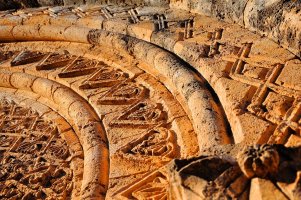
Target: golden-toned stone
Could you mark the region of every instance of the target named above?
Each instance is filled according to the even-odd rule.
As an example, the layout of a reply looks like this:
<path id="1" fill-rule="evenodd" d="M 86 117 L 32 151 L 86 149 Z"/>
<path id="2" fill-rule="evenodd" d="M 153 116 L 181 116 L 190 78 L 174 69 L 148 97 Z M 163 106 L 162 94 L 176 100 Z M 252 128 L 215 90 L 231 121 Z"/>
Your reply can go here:
<path id="1" fill-rule="evenodd" d="M 92 1 L 85 1 L 86 5 L 74 5 L 78 0 L 62 0 L 65 6 L 0 11 L 0 67 L 0 183 L 0 199 L 38 198 L 85 199 L 267 199 L 300 199 L 300 139 L 301 123 L 300 52 L 299 1 L 269 1 L 261 3 L 254 1 L 197 1 L 193 0 L 123 1 L 97 2 L 101 5 L 91 5 Z M 59 2 L 50 0 L 30 1 L 23 0 L 12 5 L 25 7 L 43 5 L 51 6 Z M 6 3 L 0 3 L 0 10 L 10 8 Z M 248 145 L 255 145 L 250 150 L 240 151 Z"/>

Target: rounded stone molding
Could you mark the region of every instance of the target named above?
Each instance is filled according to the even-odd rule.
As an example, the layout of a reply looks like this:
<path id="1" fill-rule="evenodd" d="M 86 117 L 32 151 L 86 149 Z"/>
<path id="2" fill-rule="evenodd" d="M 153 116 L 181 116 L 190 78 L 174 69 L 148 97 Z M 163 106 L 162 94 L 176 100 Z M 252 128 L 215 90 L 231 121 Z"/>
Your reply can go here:
<path id="1" fill-rule="evenodd" d="M 157 8 L 145 6 L 121 7 L 112 5 L 91 7 L 81 6 L 40 8 L 0 13 L 0 40 L 5 42 L 0 45 L 0 91 L 12 90 L 19 95 L 27 96 L 59 113 L 74 129 L 84 150 L 84 176 L 82 184 L 82 198 L 101 198 L 139 199 L 160 197 L 165 198 L 172 196 L 184 198 L 231 198 L 252 199 L 277 196 L 284 198 L 298 199 L 300 176 L 298 160 L 299 150 L 291 147 L 300 145 L 300 59 L 289 51 L 295 41 L 288 38 L 290 47 L 282 48 L 276 43 L 236 25 L 195 13 L 165 7 Z M 245 21 L 244 17 L 255 16 L 258 9 L 241 16 L 244 11 L 254 7 L 254 2 L 229 2 L 240 10 L 232 15 L 225 15 L 226 20 Z M 228 12 L 230 6 L 217 7 L 221 2 L 207 3 L 198 8 L 213 15 Z M 246 25 L 248 29 L 260 29 L 262 34 L 280 34 L 274 30 L 265 30 L 253 23 L 253 17 Z M 297 16 L 297 12 L 283 14 L 286 21 Z M 261 14 L 264 16 L 270 5 L 266 3 Z M 263 144 L 250 147 L 241 152 L 241 147 L 254 144 Z M 289 31 L 288 37 L 295 34 L 295 29 Z M 171 5 L 180 6 L 179 2 L 172 1 Z M 210 10 L 204 10 L 209 3 Z M 267 143 L 284 145 L 263 145 Z M 91 170 L 90 162 L 96 168 Z M 283 26 L 293 26 L 286 22 Z M 266 191 L 275 191 L 271 195 Z M 190 10 L 192 5 L 186 5 Z"/>
<path id="2" fill-rule="evenodd" d="M 208 90 L 203 86 L 205 81 L 200 77 L 197 78 L 194 72 L 183 65 L 179 59 L 165 51 L 158 48 L 152 45 L 128 36 L 103 30 L 98 30 L 77 26 L 68 26 L 68 27 L 52 25 L 43 25 L 38 27 L 31 25 L 17 25 L 7 29 L 12 29 L 11 36 L 2 36 L 1 39 L 5 40 L 38 41 L 42 40 L 74 42 L 87 43 L 92 42 L 93 45 L 101 45 L 110 46 L 122 53 L 131 55 L 139 59 L 147 58 L 145 62 L 154 68 L 150 70 L 146 68 L 147 72 L 159 78 L 163 77 L 163 81 L 166 81 L 166 86 L 174 93 L 180 92 L 180 95 L 178 95 L 179 101 L 188 113 L 190 118 L 194 121 L 193 125 L 198 134 L 201 149 L 216 144 L 228 144 L 232 142 L 231 133 L 227 133 L 225 116 Z M 147 55 L 140 54 L 148 52 L 152 49 L 153 54 Z M 16 27 L 19 31 L 14 32 Z M 42 32 L 44 29 L 49 31 Z M 217 123 L 211 123 L 212 120 Z"/>
<path id="3" fill-rule="evenodd" d="M 63 115 L 74 128 L 83 149 L 84 159 L 84 167 L 81 193 L 80 195 L 82 199 L 99 198 L 104 198 L 108 185 L 109 163 L 108 152 L 109 152 L 106 134 L 102 127 L 103 127 L 99 118 L 93 109 L 84 99 L 67 87 L 48 79 L 42 78 L 27 74 L 16 72 L 10 72 L 2 69 L 1 74 L 0 87 L 13 88 L 30 91 L 43 97 L 57 106 L 59 113 Z M 96 169 L 95 166 L 99 166 Z"/>
<path id="4" fill-rule="evenodd" d="M 126 60 L 134 55 L 128 56 L 124 53 L 117 51 L 94 49 L 92 52 L 90 44 L 81 44 L 80 47 L 75 43 L 51 42 L 52 48 L 47 47 L 50 42 L 20 42 L 16 44 L 6 44 L 2 52 L 6 55 L 1 62 L 1 87 L 16 89 L 26 95 L 23 91 L 31 92 L 38 96 L 38 101 L 49 106 L 65 117 L 75 130 L 83 147 L 85 164 L 82 185 L 82 191 L 88 191 L 88 194 L 83 192 L 81 198 L 103 197 L 108 192 L 108 196 L 112 197 L 123 182 L 116 182 L 117 188 L 107 191 L 109 170 L 107 143 L 104 142 L 109 134 L 110 148 L 110 174 L 131 173 L 128 168 L 122 168 L 126 165 L 133 166 L 133 171 L 138 162 L 144 171 L 149 168 L 157 169 L 174 158 L 181 158 L 190 157 L 197 154 L 206 142 L 206 138 L 197 136 L 190 120 L 191 116 L 185 112 L 181 105 L 185 105 L 185 98 L 180 102 L 182 98 L 176 91 L 174 84 L 171 80 L 163 86 L 160 80 L 167 80 L 163 74 L 158 76 L 158 72 L 147 73 L 150 65 L 142 60 L 137 60 L 134 65 Z M 127 139 L 131 134 L 124 139 L 114 136 L 129 132 L 139 136 L 131 141 Z M 183 70 L 182 74 L 188 73 L 188 79 L 193 80 L 201 86 L 194 77 L 192 72 Z M 91 179 L 100 181 L 91 185 Z M 179 61 L 178 67 L 185 68 Z M 120 55 L 125 57 L 120 63 Z M 168 63 L 161 66 L 172 66 Z M 105 135 L 98 134 L 103 130 Z M 211 94 L 204 89 L 205 94 Z M 201 98 L 195 102 L 202 102 Z M 108 55 L 112 55 L 108 61 Z M 104 131 L 100 123 L 103 123 Z"/>

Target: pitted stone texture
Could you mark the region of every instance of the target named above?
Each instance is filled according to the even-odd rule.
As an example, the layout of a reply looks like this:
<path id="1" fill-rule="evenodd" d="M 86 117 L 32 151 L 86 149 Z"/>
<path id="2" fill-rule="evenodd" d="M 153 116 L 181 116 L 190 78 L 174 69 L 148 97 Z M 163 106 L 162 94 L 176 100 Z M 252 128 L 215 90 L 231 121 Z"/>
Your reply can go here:
<path id="1" fill-rule="evenodd" d="M 240 166 L 241 169 L 246 176 L 246 177 L 251 178 L 255 177 L 264 178 L 270 173 L 272 174 L 277 172 L 278 171 L 278 167 L 280 160 L 278 153 L 274 147 L 267 145 L 254 145 L 256 146 L 246 148 L 239 156 L 238 158 L 238 162 Z"/>
<path id="2" fill-rule="evenodd" d="M 35 51 L 17 52 L 14 58 L 3 58 L 12 63 L 9 67 L 2 64 L 1 68 L 12 71 L 10 75 L 3 72 L 3 81 L 2 85 L 6 87 L 6 76 L 10 76 L 12 81 L 9 87 L 14 87 L 35 92 L 42 96 L 33 97 L 48 105 L 52 106 L 66 117 L 77 131 L 85 153 L 85 170 L 83 176 L 97 179 L 101 184 L 91 182 L 86 178 L 83 182 L 81 198 L 88 199 L 107 192 L 108 198 L 112 197 L 120 188 L 125 187 L 131 182 L 135 182 L 143 173 L 160 168 L 174 158 L 186 158 L 197 154 L 199 150 L 199 143 L 191 122 L 186 113 L 174 96 L 179 94 L 170 92 L 157 78 L 143 72 L 138 66 L 150 68 L 149 64 L 139 60 L 133 62 L 127 57 L 120 58 L 122 54 L 115 54 L 109 49 L 89 51 L 91 46 L 76 48 L 77 44 L 69 44 L 65 47 L 63 43 L 34 42 L 30 44 L 24 43 L 10 48 L 21 49 L 25 47 Z M 111 174 L 111 185 L 107 190 L 106 186 L 109 167 L 107 156 L 114 163 L 110 166 Z M 106 145 L 106 137 L 100 134 L 103 128 L 106 130 L 110 145 Z M 95 169 L 90 168 L 94 160 L 101 160 L 96 164 L 92 166 L 99 166 Z M 49 52 L 48 44 L 52 44 L 53 52 Z M 92 113 L 94 108 L 101 119 Z M 87 105 L 87 100 L 93 108 Z M 79 98 L 79 93 L 84 98 Z M 104 128 L 99 122 L 104 123 Z M 27 73 L 19 73 L 23 70 Z M 185 90 L 190 89 L 186 85 Z M 34 75 L 39 76 L 34 79 Z M 19 78 L 20 82 L 15 81 Z M 45 52 L 40 54 L 36 52 Z M 188 77 L 193 78 L 190 74 Z"/>
<path id="3" fill-rule="evenodd" d="M 169 4 L 169 0 L 155 0 L 157 1 L 151 0 L 127 0 L 123 1 L 115 0 L 7 0 L 1 0 L 0 3 L 0 10 L 18 9 L 23 8 L 30 8 L 44 6 L 68 6 L 79 5 L 83 6 L 100 5 L 117 5 L 121 6 L 136 5 L 148 5 L 161 6 L 165 6 Z"/>
<path id="4" fill-rule="evenodd" d="M 213 1 L 203 0 L 199 1 L 193 0 L 186 0 L 182 1 L 178 0 L 172 0 L 170 4 L 174 8 L 184 9 L 204 15 L 210 16 L 233 23 L 237 23 L 252 31 L 256 31 L 262 35 L 267 36 L 291 51 L 296 55 L 300 57 L 300 53 L 301 49 L 300 44 L 301 37 L 300 32 L 300 21 L 301 13 L 299 8 L 301 7 L 300 1 L 287 1 L 281 0 L 261 1 L 255 0 L 245 1 L 247 0 L 239 1 Z"/>
<path id="5" fill-rule="evenodd" d="M 181 160 L 174 160 L 164 169 L 168 171 L 166 176 L 169 181 L 169 185 L 166 189 L 170 199 L 252 199 L 268 199 L 272 198 L 279 199 L 300 199 L 300 185 L 296 184 L 300 181 L 300 170 L 297 166 L 300 162 L 300 147 L 286 148 L 281 145 L 268 146 L 264 145 L 259 145 L 255 148 L 263 150 L 273 152 L 273 158 L 277 153 L 279 164 L 279 168 L 273 169 L 273 173 L 271 173 L 263 179 L 250 176 L 246 174 L 244 166 L 240 166 L 240 155 L 244 153 L 241 149 L 241 145 L 213 147 L 201 156 L 196 158 Z M 265 169 L 271 169 L 272 165 Z M 292 176 L 289 178 L 290 172 Z M 260 153 L 260 151 L 255 152 Z"/>
<path id="6" fill-rule="evenodd" d="M 274 42 L 236 25 L 200 15 L 176 9 L 128 6 L 118 6 L 90 7 L 80 6 L 31 9 L 14 12 L 10 11 L 1 13 L 0 24 L 3 24 L 0 34 L 1 39 L 7 41 L 22 40 L 26 41 L 47 40 L 52 42 L 5 43 L 0 47 L 4 52 L 0 57 L 1 68 L 5 69 L 1 75 L 1 85 L 52 107 L 70 120 L 77 131 L 87 151 L 86 169 L 98 158 L 96 171 L 88 170 L 85 175 L 94 178 L 92 182 L 84 180 L 83 191 L 96 191 L 97 195 L 104 195 L 108 188 L 108 197 L 138 198 L 157 197 L 168 198 L 169 187 L 173 189 L 176 195 L 189 198 L 232 198 L 249 199 L 250 190 L 265 187 L 275 189 L 284 196 L 297 200 L 300 193 L 299 149 L 277 147 L 270 149 L 256 149 L 254 154 L 242 156 L 240 166 L 236 156 L 238 149 L 248 144 L 261 143 L 280 144 L 297 147 L 300 142 L 300 115 L 299 58 Z M 228 1 L 233 7 L 221 1 L 202 1 L 212 14 L 229 22 L 236 21 L 241 22 L 246 1 Z M 171 159 L 193 157 L 182 162 L 177 160 L 172 172 L 176 178 L 170 178 L 164 167 Z M 289 13 L 283 26 L 292 27 L 290 20 L 295 23 L 298 15 Z M 108 158 L 111 162 L 110 185 L 108 185 L 108 173 L 99 176 L 100 166 L 105 172 L 109 170 Z M 275 30 L 268 26 L 260 34 L 274 35 Z M 256 176 L 268 179 L 268 184 L 258 181 L 248 180 Z M 241 143 L 234 149 L 219 144 L 232 143 Z M 271 1 L 263 3 L 265 7 L 277 4 L 281 1 Z M 86 193 L 82 197 L 87 199 L 94 198 L 96 194 Z M 106 135 L 97 135 L 102 129 L 106 130 L 109 146 L 106 142 Z M 199 152 L 206 153 L 201 157 L 195 157 Z M 210 173 L 204 175 L 199 168 L 206 172 L 210 168 Z M 198 4 L 186 4 L 189 9 Z M 74 98 L 74 91 L 79 95 L 80 99 Z M 174 52 L 181 60 L 166 51 Z M 256 10 L 249 15 L 256 18 Z M 266 197 L 262 192 L 255 196 Z M 31 94 L 26 89 L 39 93 Z M 271 22 L 272 26 L 277 28 L 277 24 Z M 276 155 L 275 150 L 279 155 L 279 163 Z M 247 1 L 251 6 L 254 1 Z M 269 24 L 268 18 L 263 21 Z M 260 15 L 267 16 L 263 11 Z"/>
<path id="7" fill-rule="evenodd" d="M 0 103 L 0 122 L 1 126 L 0 141 L 1 154 L 0 158 L 1 166 L 1 179 L 0 196 L 2 199 L 21 198 L 59 198 L 68 199 L 76 197 L 80 194 L 80 190 L 83 171 L 82 149 L 77 137 L 68 123 L 60 116 L 46 106 L 31 99 L 27 99 L 28 95 L 24 96 L 20 93 L 16 94 L 0 91 L 1 98 Z M 78 156 L 76 159 L 70 159 L 74 156 Z M 52 120 L 48 117 L 52 114 Z"/>

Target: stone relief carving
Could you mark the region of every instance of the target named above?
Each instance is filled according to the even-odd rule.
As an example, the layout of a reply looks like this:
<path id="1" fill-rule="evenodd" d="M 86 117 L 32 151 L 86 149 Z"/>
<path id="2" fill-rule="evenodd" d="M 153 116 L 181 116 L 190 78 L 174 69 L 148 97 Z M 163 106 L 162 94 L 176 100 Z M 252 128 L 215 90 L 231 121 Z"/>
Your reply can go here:
<path id="1" fill-rule="evenodd" d="M 38 52 L 34 52 L 24 51 L 19 54 L 11 61 L 11 65 L 14 66 L 22 65 L 27 64 L 41 60 L 45 55 L 44 53 Z"/>
<path id="2" fill-rule="evenodd" d="M 112 121 L 111 126 L 115 126 L 119 127 L 126 126 L 142 128 L 146 128 L 153 127 L 161 123 L 163 123 L 166 119 L 166 113 L 162 110 L 162 106 L 159 104 L 155 105 L 147 102 L 139 102 L 123 112 L 122 114 Z"/>
<path id="3" fill-rule="evenodd" d="M 121 156 L 116 158 L 123 160 L 129 156 L 140 156 L 140 161 L 147 160 L 152 163 L 160 161 L 155 167 L 160 166 L 174 158 L 179 156 L 179 149 L 176 139 L 176 134 L 167 123 L 168 115 L 163 104 L 150 101 L 150 89 L 140 83 L 129 78 L 129 74 L 119 69 L 114 68 L 103 62 L 76 56 L 70 54 L 54 53 L 44 53 L 34 52 L 34 54 L 43 55 L 35 59 L 30 59 L 32 56 L 28 50 L 26 54 L 15 52 L 16 56 L 11 62 L 12 64 L 17 57 L 22 62 L 12 67 L 30 67 L 42 73 L 52 73 L 57 70 L 57 78 L 73 81 L 73 78 L 79 78 L 78 88 L 89 96 L 90 91 L 105 91 L 99 93 L 100 95 L 93 94 L 92 96 L 97 96 L 97 100 L 95 106 L 111 106 L 122 105 L 126 107 L 117 112 L 116 116 L 108 123 L 109 129 L 117 128 L 123 130 L 137 129 L 139 134 L 132 141 L 128 141 L 126 145 L 120 147 L 116 154 Z M 63 148 L 64 143 L 58 142 L 57 143 L 49 142 L 47 149 L 51 155 L 56 156 L 63 160 L 70 160 L 70 153 L 68 153 L 68 148 Z M 21 145 L 23 153 L 31 153 L 37 150 L 36 146 L 43 150 L 39 143 L 35 145 L 31 143 L 25 143 Z M 147 187 L 138 190 L 133 193 L 138 198 L 148 196 Z M 70 196 L 70 191 L 72 191 L 73 175 L 72 170 L 68 179 L 71 188 L 65 195 L 66 197 Z M 12 124 L 4 123 L 13 130 L 17 130 L 21 126 L 19 122 Z M 42 127 L 40 131 L 49 130 Z M 67 187 L 67 184 L 62 183 L 63 187 Z M 58 131 L 55 128 L 52 132 Z M 168 183 L 165 180 L 164 184 Z M 41 126 L 34 126 L 37 128 Z M 149 185 L 150 188 L 154 186 Z"/>
<path id="4" fill-rule="evenodd" d="M 168 183 L 167 178 L 164 174 L 164 172 L 157 171 L 144 178 L 140 181 L 139 182 L 132 185 L 127 189 L 120 194 L 120 196 L 126 198 L 131 199 L 129 198 L 142 199 L 163 199 L 161 200 L 167 199 L 167 191 Z"/>
<path id="5" fill-rule="evenodd" d="M 64 78 L 81 76 L 93 73 L 94 72 L 97 70 L 97 66 L 98 62 L 94 60 L 88 60 L 84 58 L 78 58 L 72 63 L 68 66 L 58 75 L 60 78 Z"/>
<path id="6" fill-rule="evenodd" d="M 45 60 L 40 63 L 36 68 L 38 70 L 52 70 L 54 69 L 63 67 L 67 65 L 72 62 L 76 57 L 69 54 L 64 54 L 52 53 L 48 55 Z"/>
<path id="7" fill-rule="evenodd" d="M 141 100 L 145 97 L 146 97 L 148 91 L 145 87 L 137 85 L 131 82 L 126 82 L 126 81 L 112 87 L 108 92 L 98 99 L 98 103 L 101 104 L 110 104 L 114 105 L 123 104 L 132 104 Z M 113 78 L 113 81 L 109 80 L 110 83 L 115 82 Z"/>
<path id="8" fill-rule="evenodd" d="M 175 139 L 175 135 L 171 131 L 167 129 L 162 127 L 158 127 L 153 129 L 149 131 L 144 135 L 140 138 L 131 142 L 125 146 L 120 149 L 120 151 L 126 154 L 129 154 L 137 156 L 139 155 L 143 157 L 152 156 L 157 156 L 170 158 L 174 158 L 176 154 Z"/>
<path id="9" fill-rule="evenodd" d="M 300 165 L 299 161 L 300 127 L 300 85 L 298 80 L 300 63 L 299 59 L 276 45 L 275 54 L 269 54 L 271 49 L 260 47 L 261 42 L 266 45 L 267 41 L 237 27 L 205 17 L 166 8 L 154 11 L 154 8 L 131 6 L 99 6 L 95 7 L 62 7 L 31 9 L 14 12 L 0 12 L 0 19 L 8 18 L 13 22 L 5 22 L 7 30 L 1 38 L 18 38 L 18 26 L 23 26 L 35 32 L 26 26 L 36 16 L 47 17 L 43 24 L 38 24 L 37 33 L 42 33 L 44 27 L 51 26 L 55 27 L 53 35 L 58 34 L 65 42 L 69 39 L 94 44 L 83 51 L 79 48 L 77 54 L 73 48 L 73 53 L 58 51 L 67 47 L 62 42 L 46 49 L 44 44 L 29 44 L 29 49 L 21 45 L 17 48 L 3 44 L 0 55 L 0 67 L 10 71 L 21 71 L 25 74 L 30 73 L 63 83 L 77 92 L 83 99 L 77 100 L 88 102 L 100 117 L 110 142 L 110 154 L 112 160 L 108 198 L 118 197 L 128 199 L 256 199 L 261 198 L 300 199 Z M 0 119 L 0 160 L 4 169 L 0 174 L 0 180 L 6 183 L 0 187 L 0 198 L 46 198 L 50 196 L 57 198 L 71 198 L 75 185 L 75 179 L 81 180 L 81 176 L 75 177 L 71 162 L 72 155 L 54 122 L 45 120 L 37 113 L 8 101 L 2 101 Z M 193 136 L 194 130 L 207 123 L 216 125 L 228 123 L 228 117 L 233 131 L 229 128 L 221 134 L 235 136 L 231 143 L 240 143 L 231 147 L 210 145 L 217 149 L 201 151 L 199 155 L 183 154 L 183 149 L 188 149 L 187 142 Z M 194 68 L 193 73 L 179 73 L 181 67 L 187 72 L 190 67 L 178 65 L 167 52 L 128 37 L 133 36 L 157 45 L 174 53 L 188 63 Z M 191 129 L 187 128 L 194 117 L 209 110 L 218 113 L 213 109 L 215 105 L 227 115 L 216 114 L 219 120 L 213 120 L 212 115 L 196 124 Z M 196 99 L 203 98 L 215 103 L 220 98 L 222 102 L 210 105 L 196 115 L 190 110 L 199 110 L 191 103 Z M 0 72 L 2 86 L 0 92 L 6 90 L 10 83 L 14 89 L 16 82 L 11 75 L 7 80 L 4 72 Z M 195 82 L 188 82 L 193 76 L 207 89 L 212 87 L 216 94 L 211 100 Z M 105 60 L 88 54 L 103 43 L 107 43 L 114 53 L 104 47 L 99 57 L 105 55 Z M 118 61 L 138 60 L 135 55 L 146 60 L 133 62 L 128 66 L 116 67 Z M 87 35 L 76 38 L 71 32 L 80 27 Z M 89 129 L 90 133 L 97 134 L 98 128 L 92 129 L 87 125 L 79 128 Z M 74 106 L 81 112 L 75 117 L 85 119 L 81 116 L 86 108 Z M 100 194 L 104 196 L 108 188 L 103 184 Z M 257 138 L 243 133 L 252 129 Z M 240 148 L 254 143 L 269 143 L 245 148 Z M 42 97 L 31 97 L 48 104 Z M 150 74 L 156 81 L 152 81 L 144 76 Z M 113 57 L 120 50 L 123 56 Z M 10 18 L 22 19 L 20 24 Z M 249 123 L 257 124 L 261 132 Z M 55 26 L 62 26 L 62 30 L 57 31 Z M 56 88 L 51 86 L 52 97 Z M 186 92 L 181 96 L 179 87 Z M 92 23 L 94 29 L 88 28 Z M 176 68 L 169 67 L 168 62 Z M 12 116 L 11 107 L 15 109 Z M 224 150 L 216 152 L 219 147 Z M 293 76 L 288 72 L 296 72 Z M 159 88 L 160 83 L 165 89 Z M 106 32 L 99 29 L 110 30 Z M 272 144 L 285 144 L 286 146 Z"/>
<path id="10" fill-rule="evenodd" d="M 283 83 L 277 81 L 283 70 L 287 64 L 273 63 L 269 66 L 263 66 L 253 61 L 255 59 L 249 56 L 249 55 L 252 50 L 252 43 L 245 43 L 242 47 L 237 49 L 238 50 L 235 54 L 236 60 L 228 63 L 226 68 L 230 67 L 225 71 L 229 71 L 230 77 L 234 79 L 252 86 L 256 89 L 253 94 L 251 101 L 247 106 L 247 110 L 255 115 L 266 119 L 276 125 L 274 132 L 266 142 L 273 144 L 275 143 L 280 144 L 285 142 L 289 138 L 292 133 L 297 133 L 299 129 L 296 121 L 300 116 L 300 101 L 299 90 L 292 90 L 291 88 L 283 87 Z"/>
<path id="11" fill-rule="evenodd" d="M 70 198 L 74 187 L 73 179 L 74 173 L 70 165 L 71 163 L 69 159 L 71 155 L 68 147 L 65 141 L 61 137 L 56 124 L 51 121 L 43 119 L 38 113 L 29 108 L 18 106 L 15 102 L 2 99 L 0 102 L 0 152 L 1 171 L 0 174 L 0 199 L 55 199 L 59 198 L 66 199 Z"/>
<path id="12" fill-rule="evenodd" d="M 106 65 L 103 67 L 102 67 L 98 70 L 89 78 L 84 82 L 82 84 L 80 87 L 82 89 L 89 89 L 103 87 L 109 87 L 114 86 L 126 80 L 127 76 L 127 75 L 120 70 L 116 70 L 106 66 Z"/>

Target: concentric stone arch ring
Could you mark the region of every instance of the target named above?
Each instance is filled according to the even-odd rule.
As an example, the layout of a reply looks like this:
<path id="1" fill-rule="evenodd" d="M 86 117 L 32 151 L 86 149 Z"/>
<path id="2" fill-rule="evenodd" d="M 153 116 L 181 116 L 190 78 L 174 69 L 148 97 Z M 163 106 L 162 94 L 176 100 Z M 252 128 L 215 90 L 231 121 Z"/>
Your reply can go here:
<path id="1" fill-rule="evenodd" d="M 82 186 L 81 198 L 101 197 L 100 195 L 106 191 L 108 179 L 109 162 L 108 153 L 108 146 L 105 132 L 99 118 L 91 106 L 77 94 L 65 86 L 50 80 L 43 78 L 36 77 L 32 75 L 21 73 L 12 73 L 8 71 L 1 71 L 1 87 L 13 88 L 23 90 L 27 90 L 31 92 L 42 96 L 58 106 L 59 112 L 73 126 L 82 146 L 84 155 L 84 170 Z M 99 166 L 97 167 L 90 167 L 92 166 Z"/>
<path id="2" fill-rule="evenodd" d="M 144 42 L 128 37 L 125 44 L 124 36 L 103 31 L 78 27 L 71 27 L 47 26 L 36 29 L 32 26 L 13 27 L 13 32 L 19 33 L 18 29 L 23 30 L 19 36 L 1 36 L 4 41 L 25 41 L 14 46 L 7 42 L 5 58 L 2 62 L 0 87 L 20 91 L 24 96 L 24 91 L 40 96 L 37 100 L 50 107 L 64 117 L 73 128 L 82 146 L 84 157 L 84 166 L 81 186 L 80 199 L 105 198 L 109 184 L 109 174 L 121 169 L 113 167 L 109 160 L 117 166 L 114 162 L 125 162 L 119 156 L 130 151 L 151 163 L 158 162 L 151 168 L 155 169 L 160 167 L 171 159 L 178 157 L 187 157 L 196 154 L 199 150 L 215 144 L 230 143 L 232 137 L 226 134 L 226 123 L 222 111 L 213 99 L 210 93 L 203 85 L 202 81 L 176 58 L 165 51 Z M 136 136 L 124 146 L 114 138 L 114 134 L 121 134 L 130 127 Z M 152 140 L 153 135 L 163 142 L 167 149 L 150 146 L 141 152 L 139 144 L 145 140 Z M 154 56 L 145 61 L 139 49 L 148 49 L 155 52 Z M 106 60 L 105 54 L 111 54 L 112 58 L 119 56 L 128 63 L 122 65 L 117 59 L 114 61 Z M 96 48 L 99 44 L 115 48 L 117 51 L 108 51 Z M 135 57 L 141 63 L 137 69 L 131 62 L 131 57 Z M 109 156 L 109 145 L 107 137 L 109 131 L 110 140 L 115 141 L 110 146 L 111 159 Z M 60 32 L 52 32 L 63 28 L 67 31 L 62 36 Z M 118 186 L 115 194 L 109 191 L 109 196 L 124 194 L 117 191 Z M 158 79 L 167 80 L 164 87 Z M 97 46 L 92 51 L 89 42 Z M 39 32 L 46 28 L 43 37 Z M 149 169 L 149 163 L 143 167 Z M 52 42 L 41 42 L 48 39 Z M 107 43 L 97 44 L 107 40 Z M 179 81 L 182 75 L 184 81 Z M 78 32 L 82 34 L 70 35 Z M 27 35 L 36 35 L 32 38 Z M 140 112 L 145 113 L 140 117 Z M 161 91 L 161 95 L 155 91 Z M 209 115 L 211 119 L 207 121 Z M 196 134 L 193 130 L 198 130 Z"/>

